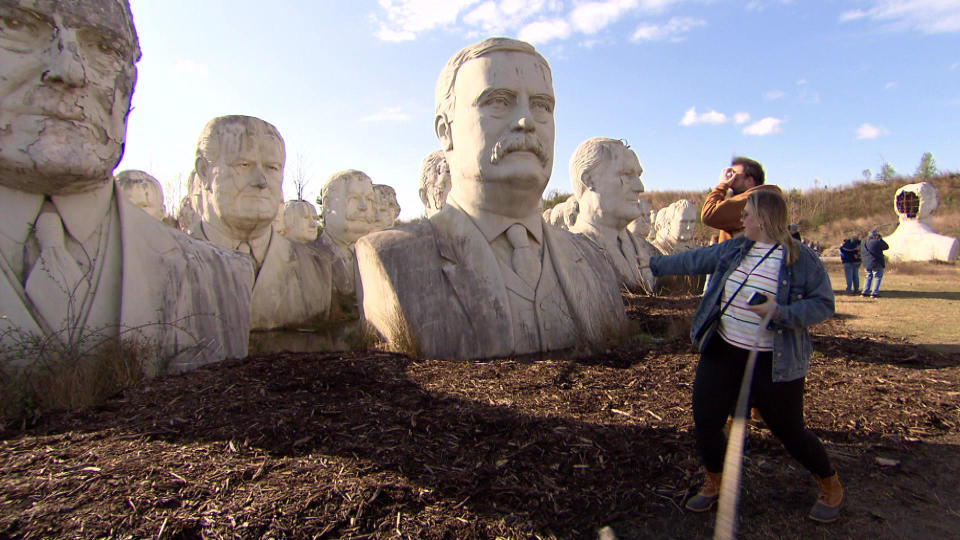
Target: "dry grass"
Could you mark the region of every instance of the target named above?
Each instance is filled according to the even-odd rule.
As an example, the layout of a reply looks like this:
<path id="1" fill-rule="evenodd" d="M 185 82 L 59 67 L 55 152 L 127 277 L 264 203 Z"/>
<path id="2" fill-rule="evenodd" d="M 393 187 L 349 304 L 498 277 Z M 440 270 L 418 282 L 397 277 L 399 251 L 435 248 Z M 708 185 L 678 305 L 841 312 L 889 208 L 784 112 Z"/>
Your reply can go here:
<path id="1" fill-rule="evenodd" d="M 878 333 L 908 340 L 914 343 L 942 353 L 960 353 L 960 332 L 957 328 L 957 323 L 960 319 L 960 265 L 953 263 L 913 263 L 888 264 L 882 281 L 881 298 L 875 299 L 844 295 L 845 281 L 841 264 L 827 264 L 836 297 L 836 309 L 838 314 L 852 330 L 872 334 Z M 864 285 L 861 271 L 861 287 Z"/>

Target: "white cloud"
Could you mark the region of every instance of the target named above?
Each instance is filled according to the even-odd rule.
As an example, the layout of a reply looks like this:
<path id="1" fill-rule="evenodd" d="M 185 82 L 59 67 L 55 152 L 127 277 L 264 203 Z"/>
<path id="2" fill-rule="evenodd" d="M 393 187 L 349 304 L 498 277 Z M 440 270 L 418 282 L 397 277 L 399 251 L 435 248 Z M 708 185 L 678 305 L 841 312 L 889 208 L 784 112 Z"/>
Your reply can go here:
<path id="1" fill-rule="evenodd" d="M 635 30 L 630 39 L 633 41 L 659 41 L 663 40 L 678 41 L 682 41 L 687 33 L 697 27 L 704 26 L 707 24 L 705 20 L 691 17 L 673 17 L 666 24 L 660 25 L 649 24 L 640 26 Z"/>
<path id="2" fill-rule="evenodd" d="M 745 123 L 749 121 L 751 117 L 749 113 L 742 112 L 735 113 L 733 118 L 735 124 L 740 125 Z"/>
<path id="3" fill-rule="evenodd" d="M 554 19 L 547 21 L 540 21 L 529 24 L 521 29 L 518 33 L 517 37 L 521 40 L 529 42 L 535 45 L 558 39 L 565 39 L 570 36 L 572 30 L 568 22 L 562 19 Z"/>
<path id="4" fill-rule="evenodd" d="M 679 124 L 682 126 L 691 126 L 699 124 L 721 124 L 725 123 L 729 120 L 725 114 L 712 110 L 701 114 L 697 114 L 695 107 L 690 107 L 685 113 Z"/>
<path id="5" fill-rule="evenodd" d="M 209 72 L 208 67 L 204 64 L 188 59 L 178 59 L 173 66 L 174 71 L 187 73 L 187 74 L 195 76 L 207 76 Z"/>
<path id="6" fill-rule="evenodd" d="M 783 98 L 787 94 L 780 90 L 771 90 L 763 94 L 763 97 L 765 100 L 772 101 Z"/>
<path id="7" fill-rule="evenodd" d="M 783 120 L 772 117 L 766 117 L 752 124 L 751 124 L 743 129 L 742 132 L 744 135 L 763 136 L 783 133 L 780 125 Z"/>
<path id="8" fill-rule="evenodd" d="M 607 0 L 590 2 L 579 5 L 570 13 L 570 22 L 578 31 L 588 34 L 594 34 L 620 18 L 627 12 L 638 7 L 638 0 Z"/>
<path id="9" fill-rule="evenodd" d="M 416 34 L 455 23 L 460 12 L 477 3 L 477 0 L 379 0 L 379 4 L 385 15 L 386 21 L 381 20 L 375 16 L 375 20 L 379 23 L 379 30 L 376 37 L 386 41 L 399 41 L 415 39 Z"/>
<path id="10" fill-rule="evenodd" d="M 868 0 L 873 7 L 865 10 L 860 9 L 844 12 L 840 17 L 840 22 L 848 22 L 863 19 L 868 19 L 880 23 L 886 23 L 890 29 L 904 31 L 915 30 L 930 34 L 960 32 L 960 3 L 955 0 Z"/>
<path id="11" fill-rule="evenodd" d="M 856 139 L 875 139 L 881 136 L 888 135 L 890 131 L 883 127 L 879 127 L 868 123 L 864 123 L 856 129 Z"/>
<path id="12" fill-rule="evenodd" d="M 899 84 L 895 81 L 890 81 L 885 84 L 884 88 L 888 90 L 891 89 L 896 88 Z"/>
<path id="13" fill-rule="evenodd" d="M 359 119 L 363 122 L 401 122 L 409 120 L 411 117 L 410 113 L 404 112 L 403 107 L 386 107 L 380 111 Z"/>

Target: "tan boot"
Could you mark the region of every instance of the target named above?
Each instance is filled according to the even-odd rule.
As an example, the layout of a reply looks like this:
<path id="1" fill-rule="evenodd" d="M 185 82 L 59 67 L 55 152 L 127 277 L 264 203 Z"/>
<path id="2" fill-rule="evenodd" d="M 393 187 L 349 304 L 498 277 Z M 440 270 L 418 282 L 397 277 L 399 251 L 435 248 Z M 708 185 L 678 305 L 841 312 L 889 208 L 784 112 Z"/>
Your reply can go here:
<path id="1" fill-rule="evenodd" d="M 704 512 L 709 510 L 717 501 L 719 496 L 722 477 L 722 473 L 712 473 L 705 470 L 705 480 L 698 493 L 688 499 L 685 506 L 688 510 L 695 512 Z"/>
<path id="2" fill-rule="evenodd" d="M 844 491 L 839 481 L 836 471 L 832 476 L 824 478 L 814 476 L 820 491 L 816 502 L 809 514 L 810 519 L 824 523 L 830 523 L 837 520 L 840 512 L 840 508 L 844 500 Z"/>

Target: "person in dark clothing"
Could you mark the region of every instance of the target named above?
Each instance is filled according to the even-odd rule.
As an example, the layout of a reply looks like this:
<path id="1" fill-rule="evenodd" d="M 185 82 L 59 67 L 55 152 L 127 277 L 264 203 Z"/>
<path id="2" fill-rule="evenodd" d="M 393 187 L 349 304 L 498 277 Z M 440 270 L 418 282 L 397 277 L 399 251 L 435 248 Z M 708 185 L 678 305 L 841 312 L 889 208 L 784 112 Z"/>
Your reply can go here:
<path id="1" fill-rule="evenodd" d="M 866 274 L 865 285 L 861 295 L 865 297 L 870 296 L 874 298 L 880 297 L 879 290 L 885 266 L 885 258 L 883 251 L 890 249 L 888 245 L 881 237 L 877 229 L 873 229 L 870 233 L 869 237 L 864 241 L 861 247 L 861 254 Z M 873 289 L 871 293 L 871 285 L 873 285 Z"/>
<path id="2" fill-rule="evenodd" d="M 860 290 L 859 285 L 859 271 L 861 264 L 861 257 L 860 253 L 861 243 L 859 236 L 855 234 L 849 238 L 844 239 L 843 243 L 839 248 L 841 260 L 843 264 L 844 268 L 846 284 L 846 292 L 849 294 L 858 294 Z"/>
<path id="3" fill-rule="evenodd" d="M 788 229 L 791 236 L 798 241 L 802 242 L 802 238 L 800 232 L 798 224 L 791 224 Z"/>

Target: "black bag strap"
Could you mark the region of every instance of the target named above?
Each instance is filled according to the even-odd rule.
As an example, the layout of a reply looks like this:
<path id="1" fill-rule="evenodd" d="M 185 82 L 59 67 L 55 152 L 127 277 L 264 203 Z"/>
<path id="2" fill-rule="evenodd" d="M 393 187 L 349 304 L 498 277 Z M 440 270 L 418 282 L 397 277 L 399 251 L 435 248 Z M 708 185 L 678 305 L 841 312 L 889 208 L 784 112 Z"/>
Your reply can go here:
<path id="1" fill-rule="evenodd" d="M 781 245 L 779 243 L 775 243 L 755 265 L 747 275 L 747 276 L 730 297 L 717 315 L 719 319 L 729 306 L 732 301 L 745 285 L 750 276 L 759 266 L 767 258 Z"/>

